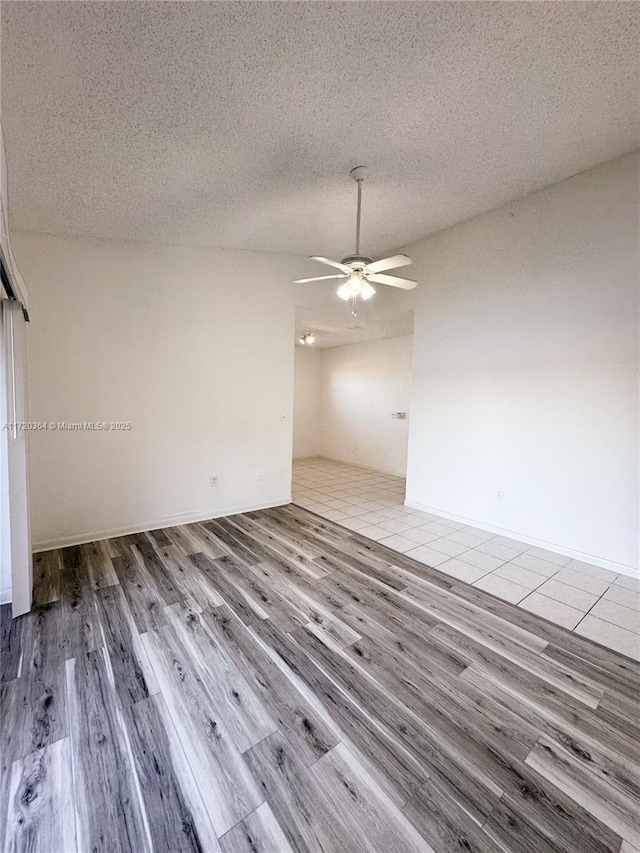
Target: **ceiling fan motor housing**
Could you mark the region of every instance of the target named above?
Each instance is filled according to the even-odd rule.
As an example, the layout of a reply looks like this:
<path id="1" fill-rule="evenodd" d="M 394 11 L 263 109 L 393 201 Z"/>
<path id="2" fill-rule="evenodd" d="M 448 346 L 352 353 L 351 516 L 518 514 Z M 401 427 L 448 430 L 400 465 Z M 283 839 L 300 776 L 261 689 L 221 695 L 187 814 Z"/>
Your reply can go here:
<path id="1" fill-rule="evenodd" d="M 340 262 L 343 264 L 349 266 L 353 269 L 363 269 L 367 265 L 373 262 L 373 259 L 367 256 L 359 255 L 353 255 L 345 258 Z"/>

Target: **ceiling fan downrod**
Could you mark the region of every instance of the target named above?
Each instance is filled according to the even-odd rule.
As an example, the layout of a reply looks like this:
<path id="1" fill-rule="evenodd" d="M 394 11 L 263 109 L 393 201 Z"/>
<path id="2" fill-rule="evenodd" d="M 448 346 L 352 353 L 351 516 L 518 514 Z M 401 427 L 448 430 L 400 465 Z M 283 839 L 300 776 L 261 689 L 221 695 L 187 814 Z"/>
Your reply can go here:
<path id="1" fill-rule="evenodd" d="M 358 166 L 351 170 L 350 174 L 357 183 L 357 203 L 356 226 L 355 256 L 359 256 L 360 250 L 361 211 L 362 195 L 362 186 L 365 176 L 366 170 L 366 166 Z"/>

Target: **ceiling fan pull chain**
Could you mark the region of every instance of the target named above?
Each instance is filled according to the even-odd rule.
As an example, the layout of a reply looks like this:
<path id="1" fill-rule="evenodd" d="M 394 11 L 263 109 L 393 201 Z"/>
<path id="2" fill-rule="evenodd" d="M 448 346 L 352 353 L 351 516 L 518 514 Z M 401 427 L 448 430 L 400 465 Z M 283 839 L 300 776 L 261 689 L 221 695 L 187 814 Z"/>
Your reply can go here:
<path id="1" fill-rule="evenodd" d="M 353 318 L 357 318 L 357 296 L 354 295 L 351 299 L 351 315 Z"/>

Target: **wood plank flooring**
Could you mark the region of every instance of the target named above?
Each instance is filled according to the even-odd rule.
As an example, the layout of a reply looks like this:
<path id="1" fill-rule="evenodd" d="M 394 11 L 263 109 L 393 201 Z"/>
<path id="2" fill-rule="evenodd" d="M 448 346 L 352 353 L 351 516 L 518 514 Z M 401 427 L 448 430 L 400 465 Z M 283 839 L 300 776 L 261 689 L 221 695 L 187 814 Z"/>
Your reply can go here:
<path id="1" fill-rule="evenodd" d="M 122 853 L 208 851 L 219 853 L 495 853 L 587 853 L 640 851 L 640 664 L 295 506 L 288 506 L 37 554 L 34 611 L 13 621 L 8 606 L 1 608 L 1 711 L 0 850 L 38 853 Z"/>

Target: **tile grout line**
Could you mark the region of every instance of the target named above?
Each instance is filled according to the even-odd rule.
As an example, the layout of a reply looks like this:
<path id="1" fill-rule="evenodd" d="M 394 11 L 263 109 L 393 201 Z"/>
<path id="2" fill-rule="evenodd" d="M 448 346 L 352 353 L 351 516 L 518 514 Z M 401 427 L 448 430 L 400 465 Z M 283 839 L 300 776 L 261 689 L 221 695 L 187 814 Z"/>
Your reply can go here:
<path id="1" fill-rule="evenodd" d="M 626 631 L 631 634 L 637 634 L 640 643 L 640 614 L 639 617 L 639 631 L 634 631 L 629 629 L 608 620 L 601 616 L 596 615 L 592 618 L 596 618 L 608 624 Z M 599 601 L 603 599 L 606 593 L 614 584 L 610 584 L 607 588 L 598 598 L 580 620 L 576 626 L 576 630 L 587 615 L 590 615 L 592 609 L 597 605 Z M 632 610 L 632 608 L 626 608 Z"/>

